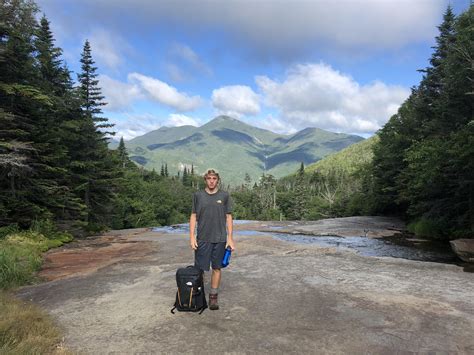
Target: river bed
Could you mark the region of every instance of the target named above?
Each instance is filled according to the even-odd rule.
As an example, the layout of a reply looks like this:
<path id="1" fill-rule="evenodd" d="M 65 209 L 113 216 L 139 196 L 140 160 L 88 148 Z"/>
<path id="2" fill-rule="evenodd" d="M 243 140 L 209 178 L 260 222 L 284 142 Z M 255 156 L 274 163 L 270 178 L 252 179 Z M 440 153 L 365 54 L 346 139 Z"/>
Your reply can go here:
<path id="1" fill-rule="evenodd" d="M 246 236 L 257 235 L 269 235 L 276 239 L 291 243 L 304 244 L 311 244 L 323 247 L 332 247 L 350 249 L 357 251 L 361 255 L 371 257 L 389 257 L 400 258 L 409 260 L 424 261 L 444 263 L 459 263 L 459 261 L 454 253 L 451 249 L 448 243 L 443 243 L 427 240 L 415 239 L 411 236 L 403 233 L 396 233 L 390 236 L 380 237 L 357 236 L 319 235 L 300 234 L 294 231 L 291 233 L 282 232 L 283 229 L 287 230 L 289 226 L 298 226 L 298 222 L 291 222 L 291 224 L 285 226 L 279 225 L 274 225 L 271 221 L 264 224 L 260 222 L 244 220 L 234 220 L 235 232 L 233 234 Z M 153 231 L 164 233 L 189 234 L 189 223 L 175 225 L 153 228 Z M 257 227 L 254 223 L 260 223 Z M 265 230 L 261 230 L 263 225 Z"/>

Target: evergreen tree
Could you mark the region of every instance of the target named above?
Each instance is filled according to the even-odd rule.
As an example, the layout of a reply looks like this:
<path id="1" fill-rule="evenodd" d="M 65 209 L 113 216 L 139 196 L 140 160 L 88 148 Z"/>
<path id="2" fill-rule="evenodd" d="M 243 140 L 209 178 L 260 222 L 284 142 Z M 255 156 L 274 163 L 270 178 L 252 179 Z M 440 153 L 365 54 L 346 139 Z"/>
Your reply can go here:
<path id="1" fill-rule="evenodd" d="M 92 119 L 98 129 L 107 128 L 114 126 L 109 123 L 107 118 L 99 117 L 102 113 L 101 107 L 107 104 L 103 101 L 104 97 L 101 93 L 100 87 L 98 86 L 99 82 L 97 79 L 98 74 L 96 74 L 97 67 L 94 66 L 95 63 L 92 57 L 90 43 L 86 39 L 81 56 L 81 72 L 78 76 L 78 80 L 80 84 L 79 93 L 81 100 L 81 108 L 86 116 Z M 106 132 L 104 133 L 115 134 L 112 132 Z"/>
<path id="2" fill-rule="evenodd" d="M 121 137 L 118 148 L 117 149 L 120 163 L 122 168 L 125 168 L 126 165 L 128 160 L 129 160 L 128 155 L 123 138 L 124 137 Z"/>
<path id="3" fill-rule="evenodd" d="M 81 57 L 82 71 L 78 76 L 79 86 L 78 91 L 80 100 L 81 114 L 77 121 L 76 126 L 77 133 L 75 141 L 76 146 L 73 150 L 74 170 L 76 192 L 82 197 L 87 209 L 86 222 L 91 226 L 106 226 L 111 217 L 116 189 L 116 180 L 120 175 L 114 155 L 108 150 L 106 133 L 99 129 L 113 126 L 106 123 L 108 119 L 97 116 L 102 113 L 100 106 L 105 105 L 96 77 L 94 63 L 92 58 L 90 44 L 86 40 Z"/>
<path id="4" fill-rule="evenodd" d="M 162 163 L 161 166 L 160 175 L 164 177 L 165 175 L 164 166 Z"/>
<path id="5" fill-rule="evenodd" d="M 184 186 L 188 186 L 188 174 L 186 166 L 185 166 L 183 171 L 183 175 L 182 180 Z"/>
<path id="6" fill-rule="evenodd" d="M 53 35 L 50 29 L 50 24 L 44 14 L 40 21 L 40 26 L 37 32 L 37 36 L 35 43 L 37 64 L 41 75 L 41 83 L 45 90 L 58 96 L 63 95 L 68 88 L 69 74 L 68 70 L 64 68 L 61 60 L 62 50 L 59 48 L 54 46 L 54 40 Z"/>
<path id="7" fill-rule="evenodd" d="M 0 14 L 0 156 L 0 198 L 0 224 L 16 222 L 27 228 L 32 219 L 48 218 L 51 214 L 43 198 L 45 190 L 50 192 L 57 186 L 56 182 L 52 182 L 50 190 L 42 173 L 50 167 L 44 164 L 51 156 L 44 157 L 41 143 L 35 133 L 44 129 L 37 113 L 46 111 L 53 105 L 53 101 L 38 88 L 39 73 L 35 65 L 34 44 L 37 24 L 35 18 L 37 9 L 35 4 L 27 1 L 3 2 Z"/>
<path id="8" fill-rule="evenodd" d="M 449 6 L 446 11 L 436 39 L 436 46 L 430 60 L 430 67 L 424 70 L 424 76 L 418 87 L 413 90 L 411 95 L 380 132 L 380 141 L 374 150 L 374 190 L 379 196 L 380 210 L 387 212 L 387 206 L 392 206 L 391 210 L 405 213 L 418 224 L 422 224 L 431 236 L 448 236 L 455 231 L 474 231 L 473 205 L 473 169 L 474 153 L 472 147 L 472 76 L 472 60 L 474 56 L 472 44 L 472 29 L 473 5 L 468 10 L 456 20 Z"/>
<path id="9" fill-rule="evenodd" d="M 169 175 L 168 170 L 167 163 L 165 163 L 164 174 L 167 178 Z"/>

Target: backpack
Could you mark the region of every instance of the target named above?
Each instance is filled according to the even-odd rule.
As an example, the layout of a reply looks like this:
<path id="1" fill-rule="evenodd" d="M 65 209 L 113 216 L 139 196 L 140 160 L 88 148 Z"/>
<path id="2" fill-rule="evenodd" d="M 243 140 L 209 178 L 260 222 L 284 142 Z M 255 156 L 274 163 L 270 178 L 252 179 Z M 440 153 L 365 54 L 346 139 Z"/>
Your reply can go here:
<path id="1" fill-rule="evenodd" d="M 189 266 L 185 268 L 179 268 L 176 273 L 177 291 L 174 306 L 171 310 L 171 313 L 175 314 L 174 310 L 189 312 L 199 312 L 200 315 L 208 306 L 205 295 L 203 280 L 203 271 L 195 266 Z"/>

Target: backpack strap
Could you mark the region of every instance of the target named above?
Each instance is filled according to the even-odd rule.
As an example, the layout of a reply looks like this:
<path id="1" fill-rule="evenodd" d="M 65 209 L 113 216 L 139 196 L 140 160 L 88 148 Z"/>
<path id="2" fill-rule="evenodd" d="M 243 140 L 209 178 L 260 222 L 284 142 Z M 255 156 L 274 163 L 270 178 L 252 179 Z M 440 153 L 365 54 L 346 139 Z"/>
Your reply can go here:
<path id="1" fill-rule="evenodd" d="M 182 306 L 180 295 L 180 291 L 178 286 L 178 288 L 177 293 L 179 305 Z"/>
<path id="2" fill-rule="evenodd" d="M 174 310 L 176 309 L 176 306 L 172 308 L 171 311 L 172 314 L 175 314 Z"/>

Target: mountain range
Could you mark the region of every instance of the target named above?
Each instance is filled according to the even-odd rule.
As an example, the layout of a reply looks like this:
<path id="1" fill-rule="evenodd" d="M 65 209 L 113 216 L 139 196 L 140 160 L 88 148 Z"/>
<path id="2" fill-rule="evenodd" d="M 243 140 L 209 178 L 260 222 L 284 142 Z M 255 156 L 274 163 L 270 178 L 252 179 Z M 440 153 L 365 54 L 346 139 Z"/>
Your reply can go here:
<path id="1" fill-rule="evenodd" d="M 278 178 L 293 173 L 302 162 L 306 165 L 316 162 L 330 154 L 341 150 L 354 143 L 361 141 L 362 137 L 340 133 L 335 133 L 316 128 L 307 128 L 290 135 L 283 135 L 249 125 L 239 120 L 226 116 L 219 116 L 199 127 L 191 126 L 165 127 L 155 130 L 125 142 L 129 155 L 132 160 L 150 170 L 154 168 L 159 172 L 162 165 L 167 164 L 169 174 L 176 174 L 184 169 L 194 167 L 194 172 L 200 174 L 210 167 L 217 169 L 220 173 L 224 183 L 233 185 L 242 183 L 247 172 L 254 182 L 264 173 L 273 175 Z"/>

